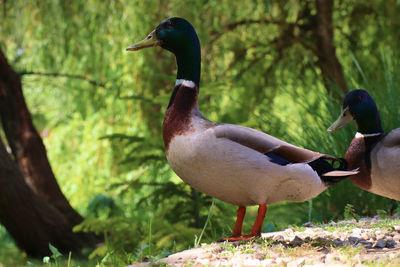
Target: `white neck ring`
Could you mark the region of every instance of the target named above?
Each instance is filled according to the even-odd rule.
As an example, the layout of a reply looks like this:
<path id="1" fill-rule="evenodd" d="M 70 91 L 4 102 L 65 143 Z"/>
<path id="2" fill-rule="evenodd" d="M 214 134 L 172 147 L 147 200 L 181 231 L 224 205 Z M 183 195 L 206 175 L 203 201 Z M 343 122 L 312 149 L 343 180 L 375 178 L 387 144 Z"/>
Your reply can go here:
<path id="1" fill-rule="evenodd" d="M 181 85 L 181 84 L 186 87 L 194 88 L 196 85 L 193 81 L 189 80 L 181 79 L 176 79 L 175 87 L 176 86 Z"/>
<path id="2" fill-rule="evenodd" d="M 369 134 L 364 134 L 357 132 L 355 136 L 357 138 L 362 138 L 369 137 L 378 136 L 383 134 L 382 132 Z"/>

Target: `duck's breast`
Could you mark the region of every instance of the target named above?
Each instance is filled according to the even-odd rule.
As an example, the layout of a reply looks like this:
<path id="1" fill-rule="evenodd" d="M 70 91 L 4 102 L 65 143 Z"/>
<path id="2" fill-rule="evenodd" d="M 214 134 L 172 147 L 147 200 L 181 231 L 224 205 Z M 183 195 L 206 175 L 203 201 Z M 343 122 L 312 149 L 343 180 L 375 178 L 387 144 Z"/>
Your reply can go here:
<path id="1" fill-rule="evenodd" d="M 370 191 L 372 186 L 370 164 L 368 159 L 370 156 L 369 148 L 367 146 L 364 138 L 355 137 L 350 144 L 345 156 L 346 162 L 347 160 L 349 170 L 356 169 L 360 170 L 358 174 L 354 175 L 349 178 L 353 184 L 365 190 Z"/>

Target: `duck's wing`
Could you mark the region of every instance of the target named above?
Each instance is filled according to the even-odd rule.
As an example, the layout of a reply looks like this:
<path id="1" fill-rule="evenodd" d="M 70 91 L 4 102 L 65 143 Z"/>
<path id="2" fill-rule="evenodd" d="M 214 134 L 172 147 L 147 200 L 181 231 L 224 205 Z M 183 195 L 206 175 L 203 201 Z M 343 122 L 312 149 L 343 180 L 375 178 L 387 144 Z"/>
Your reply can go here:
<path id="1" fill-rule="evenodd" d="M 328 159 L 335 159 L 334 157 L 309 150 L 294 146 L 279 139 L 259 131 L 247 127 L 228 124 L 220 124 L 214 127 L 215 135 L 218 138 L 225 138 L 257 151 L 264 154 L 273 153 L 278 155 L 293 163 L 306 163 L 321 157 L 325 157 Z"/>
<path id="2" fill-rule="evenodd" d="M 384 146 L 387 147 L 399 147 L 400 149 L 400 128 L 398 128 L 393 130 L 386 135 L 382 141 Z"/>
<path id="3" fill-rule="evenodd" d="M 216 138 L 225 138 L 264 154 L 270 158 L 270 161 L 281 165 L 285 165 L 289 163 L 306 163 L 312 167 L 321 176 L 345 176 L 357 174 L 358 170 L 348 171 L 346 170 L 346 166 L 339 167 L 339 170 L 333 168 L 332 164 L 327 163 L 326 160 L 337 161 L 343 163 L 344 160 L 335 158 L 335 157 L 295 146 L 262 132 L 246 127 L 228 124 L 219 124 L 213 128 Z"/>

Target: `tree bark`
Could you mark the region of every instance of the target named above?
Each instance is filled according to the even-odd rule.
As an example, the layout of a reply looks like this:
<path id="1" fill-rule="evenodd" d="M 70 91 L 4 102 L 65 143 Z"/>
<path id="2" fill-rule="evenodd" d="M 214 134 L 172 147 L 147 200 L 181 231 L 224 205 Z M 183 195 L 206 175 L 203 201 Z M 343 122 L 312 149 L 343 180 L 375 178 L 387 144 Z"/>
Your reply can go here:
<path id="1" fill-rule="evenodd" d="M 317 64 L 321 70 L 323 77 L 325 88 L 337 98 L 340 99 L 344 99 L 336 90 L 332 89 L 337 86 L 339 90 L 346 94 L 348 89 L 342 67 L 336 55 L 336 50 L 334 42 L 332 22 L 333 4 L 333 0 L 316 0 L 316 5 L 317 13 L 314 17 L 315 21 L 313 29 L 313 39 L 316 44 L 316 52 L 318 59 Z"/>
<path id="2" fill-rule="evenodd" d="M 80 233 L 78 234 L 72 232 L 72 226 L 65 216 L 50 204 L 41 196 L 35 194 L 26 183 L 22 173 L 15 162 L 11 158 L 7 152 L 1 138 L 0 140 L 0 223 L 4 225 L 18 246 L 26 252 L 29 256 L 36 257 L 41 257 L 51 254 L 48 247 L 49 242 L 56 247 L 62 252 L 66 253 L 72 251 L 74 254 L 79 252 L 82 247 L 93 242 L 93 238 L 85 234 Z"/>
<path id="3" fill-rule="evenodd" d="M 31 256 L 38 257 L 49 255 L 49 242 L 63 252 L 73 252 L 78 253 L 83 246 L 93 246 L 102 239 L 91 233 L 73 233 L 72 228 L 83 221 L 83 217 L 72 208 L 60 189 L 50 166 L 42 139 L 34 127 L 30 114 L 24 99 L 20 77 L 9 65 L 5 56 L 0 49 L 0 116 L 6 137 L 11 148 L 14 158 L 14 162 L 6 150 L 1 139 L 0 142 L 0 223 L 4 225 L 19 247 L 25 251 Z"/>
<path id="4" fill-rule="evenodd" d="M 2 51 L 0 49 L 0 115 L 7 140 L 16 161 L 20 167 L 24 175 L 26 182 L 34 192 L 50 202 L 63 214 L 65 215 L 72 224 L 79 224 L 83 219 L 70 205 L 60 189 L 57 183 L 46 154 L 46 150 L 40 136 L 34 126 L 28 109 L 24 99 L 20 77 L 11 67 Z"/>

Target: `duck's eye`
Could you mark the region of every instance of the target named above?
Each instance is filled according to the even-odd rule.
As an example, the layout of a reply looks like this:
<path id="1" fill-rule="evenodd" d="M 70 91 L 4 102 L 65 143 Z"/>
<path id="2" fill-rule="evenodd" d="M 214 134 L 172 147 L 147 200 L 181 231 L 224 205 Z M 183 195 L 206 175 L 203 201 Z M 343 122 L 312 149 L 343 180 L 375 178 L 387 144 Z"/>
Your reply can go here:
<path id="1" fill-rule="evenodd" d="M 171 28 L 175 25 L 171 22 L 168 22 L 166 26 L 166 28 Z"/>

